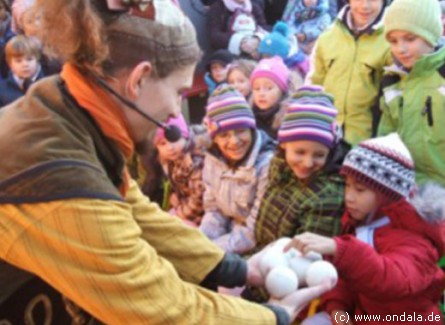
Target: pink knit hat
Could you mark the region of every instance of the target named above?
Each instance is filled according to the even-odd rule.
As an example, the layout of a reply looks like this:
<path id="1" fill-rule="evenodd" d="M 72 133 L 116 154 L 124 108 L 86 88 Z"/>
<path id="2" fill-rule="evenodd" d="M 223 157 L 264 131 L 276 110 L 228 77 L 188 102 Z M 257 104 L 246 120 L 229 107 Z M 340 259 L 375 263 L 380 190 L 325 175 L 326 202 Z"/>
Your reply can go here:
<path id="1" fill-rule="evenodd" d="M 258 64 L 251 75 L 250 80 L 251 86 L 256 78 L 267 78 L 271 80 L 276 83 L 279 88 L 285 93 L 287 93 L 289 86 L 289 77 L 290 73 L 288 68 L 284 63 L 281 57 L 275 56 L 271 58 L 262 59 Z"/>
<path id="2" fill-rule="evenodd" d="M 180 129 L 182 139 L 183 138 L 189 138 L 189 130 L 186 122 L 182 114 L 180 114 L 176 117 L 173 117 L 169 119 L 166 123 L 166 124 L 170 126 L 174 125 Z M 164 129 L 160 128 L 158 128 L 155 135 L 154 140 L 155 144 L 161 140 L 165 138 L 165 134 Z"/>

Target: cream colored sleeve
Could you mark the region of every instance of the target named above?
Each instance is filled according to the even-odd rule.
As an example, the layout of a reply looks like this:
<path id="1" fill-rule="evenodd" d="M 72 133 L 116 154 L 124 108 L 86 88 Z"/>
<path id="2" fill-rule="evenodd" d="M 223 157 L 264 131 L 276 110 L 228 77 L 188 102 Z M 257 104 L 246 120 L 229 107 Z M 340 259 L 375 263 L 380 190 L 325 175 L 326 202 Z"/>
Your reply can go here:
<path id="1" fill-rule="evenodd" d="M 179 218 L 172 216 L 160 209 L 156 203 L 152 203 L 139 189 L 134 181 L 132 181 L 126 200 L 132 206 L 132 214 L 142 231 L 142 237 L 154 247 L 159 255 L 163 257 L 173 264 L 175 268 L 182 278 L 187 281 L 198 284 L 210 273 L 224 257 L 224 252 L 208 239 L 203 233 L 196 229 L 186 226 Z"/>
<path id="2" fill-rule="evenodd" d="M 152 238 L 161 253 L 173 257 L 174 246 L 163 250 L 160 246 L 163 238 L 167 247 L 170 241 L 177 241 L 177 247 L 183 240 L 176 237 L 182 235 L 191 240 L 195 237 L 186 231 L 180 232 L 175 221 L 168 222 L 165 215 L 156 213 L 157 209 L 152 206 L 146 211 L 147 215 L 134 217 L 136 206 L 127 203 L 101 200 L 71 199 L 46 203 L 14 205 L 3 204 L 0 210 L 1 247 L 0 257 L 10 263 L 36 274 L 101 321 L 107 324 L 259 324 L 276 324 L 274 313 L 263 307 L 236 298 L 219 295 L 182 280 L 171 263 L 157 253 L 153 246 L 146 241 Z M 162 233 L 148 235 L 148 231 Z M 172 231 L 174 235 L 161 235 Z M 199 269 L 199 260 L 196 265 Z"/>

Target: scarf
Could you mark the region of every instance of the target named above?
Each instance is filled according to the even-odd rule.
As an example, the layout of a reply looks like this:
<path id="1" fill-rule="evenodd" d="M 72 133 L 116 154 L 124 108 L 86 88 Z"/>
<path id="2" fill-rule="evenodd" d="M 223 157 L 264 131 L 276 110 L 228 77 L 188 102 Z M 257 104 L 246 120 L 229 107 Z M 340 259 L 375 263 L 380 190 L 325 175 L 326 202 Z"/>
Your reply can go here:
<path id="1" fill-rule="evenodd" d="M 245 2 L 243 3 L 239 3 L 235 0 L 223 0 L 223 2 L 226 8 L 231 12 L 233 12 L 238 9 L 242 10 L 243 12 L 250 13 L 252 12 L 252 5 L 251 0 L 245 0 Z"/>
<path id="2" fill-rule="evenodd" d="M 134 150 L 134 144 L 130 136 L 129 128 L 127 124 L 124 116 L 120 108 L 107 92 L 107 91 L 81 73 L 74 65 L 67 63 L 63 66 L 61 77 L 65 82 L 69 91 L 81 107 L 85 109 L 90 114 L 106 137 L 115 142 L 127 160 L 132 157 Z M 126 167 L 124 170 L 124 183 L 120 190 L 121 194 L 125 196 L 127 189 L 128 191 L 130 176 Z"/>

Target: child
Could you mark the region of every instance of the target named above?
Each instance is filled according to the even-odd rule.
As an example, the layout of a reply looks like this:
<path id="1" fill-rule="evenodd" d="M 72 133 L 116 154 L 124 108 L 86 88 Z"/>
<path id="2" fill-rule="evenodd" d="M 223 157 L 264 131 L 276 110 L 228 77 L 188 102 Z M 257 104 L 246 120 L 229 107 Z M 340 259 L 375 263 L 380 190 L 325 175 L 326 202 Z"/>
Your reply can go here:
<path id="1" fill-rule="evenodd" d="M 236 55 L 246 54 L 249 58 L 256 58 L 256 52 L 259 42 L 259 38 L 263 31 L 269 29 L 265 20 L 264 14 L 261 8 L 255 1 L 247 0 L 218 0 L 212 4 L 208 12 L 208 29 L 210 45 L 215 49 L 228 49 L 232 53 Z"/>
<path id="2" fill-rule="evenodd" d="M 252 112 L 244 97 L 232 87 L 224 85 L 218 88 L 209 99 L 205 121 L 212 140 L 212 147 L 206 155 L 204 164 L 203 179 L 205 186 L 204 203 L 205 213 L 200 228 L 210 239 L 227 252 L 245 253 L 255 247 L 255 241 L 253 233 L 261 199 L 267 184 L 268 167 L 275 145 L 274 141 L 264 133 L 256 129 L 255 120 Z"/>
<path id="3" fill-rule="evenodd" d="M 221 49 L 212 53 L 208 59 L 207 67 L 207 72 L 204 78 L 206 84 L 207 84 L 209 96 L 219 85 L 226 82 L 228 67 L 229 64 L 233 61 L 234 57 L 228 50 Z"/>
<path id="4" fill-rule="evenodd" d="M 387 69 L 383 90 L 384 95 L 381 102 L 382 115 L 378 131 L 379 135 L 384 135 L 394 131 L 399 134 L 411 153 L 416 164 L 416 181 L 421 184 L 431 179 L 445 187 L 445 134 L 443 126 L 445 125 L 445 47 L 437 47 L 442 33 L 441 13 L 438 1 L 432 0 L 425 0 L 420 2 L 413 0 L 396 0 L 389 8 L 384 20 L 385 30 L 385 35 L 390 45 L 396 63 Z"/>
<path id="5" fill-rule="evenodd" d="M 23 96 L 26 92 L 31 84 L 44 77 L 39 61 L 41 54 L 41 50 L 40 43 L 35 39 L 22 35 L 14 37 L 6 44 L 5 55 L 7 63 L 11 71 L 6 79 L 0 81 L 0 108 L 10 103 Z"/>
<path id="6" fill-rule="evenodd" d="M 263 197 L 255 227 L 256 251 L 260 250 L 272 242 L 282 237 L 288 237 L 308 231 L 332 237 L 340 232 L 340 219 L 343 209 L 344 180 L 338 173 L 348 146 L 342 141 L 336 131 L 335 122 L 337 111 L 333 104 L 333 98 L 319 87 L 301 87 L 285 104 L 286 112 L 278 133 L 279 146 L 271 162 L 269 170 L 268 186 Z M 268 294 L 262 289 L 248 287 L 242 294 L 245 299 L 260 302 L 268 301 Z"/>
<path id="7" fill-rule="evenodd" d="M 304 253 L 315 251 L 330 259 L 339 273 L 339 280 L 336 287 L 323 297 L 321 306 L 325 312 L 306 320 L 303 324 L 330 324 L 340 320 L 346 325 L 346 312 L 354 324 L 383 324 L 382 320 L 402 325 L 402 316 L 411 316 L 410 324 L 441 324 L 441 314 L 439 310 L 439 300 L 444 287 L 444 274 L 437 264 L 439 257 L 445 254 L 444 229 L 444 212 L 445 190 L 436 185 L 430 185 L 422 189 L 411 200 L 407 199 L 415 186 L 413 161 L 407 149 L 396 133 L 387 136 L 365 141 L 349 152 L 345 159 L 341 172 L 346 178 L 345 199 L 346 211 L 343 217 L 343 236 L 330 238 L 310 233 L 295 236 L 291 245 Z M 357 316 L 365 316 L 380 317 L 381 321 L 375 321 L 373 317 L 359 322 Z"/>
<path id="8" fill-rule="evenodd" d="M 239 59 L 231 63 L 229 66 L 227 74 L 227 80 L 228 84 L 235 88 L 237 90 L 248 100 L 249 100 L 251 94 L 250 77 L 256 65 L 255 61 L 243 59 Z"/>
<path id="9" fill-rule="evenodd" d="M 310 231 L 327 236 L 338 235 L 340 228 L 340 218 L 343 211 L 343 201 L 344 183 L 343 179 L 338 173 L 346 151 L 336 132 L 335 121 L 337 111 L 333 104 L 333 98 L 319 87 L 301 87 L 286 104 L 286 112 L 278 133 L 279 146 L 271 163 L 269 174 L 269 183 L 263 198 L 255 228 L 256 248 L 260 250 L 270 243 L 284 236 L 289 237 L 306 231 Z"/>
<path id="10" fill-rule="evenodd" d="M 309 69 L 309 61 L 306 55 L 299 49 L 297 40 L 293 34 L 290 34 L 288 25 L 281 21 L 275 24 L 271 33 L 270 33 L 262 39 L 258 48 L 258 52 L 261 58 L 277 56 L 281 57 L 286 65 L 291 71 L 295 71 L 300 78 L 302 83 Z"/>
<path id="11" fill-rule="evenodd" d="M 381 21 L 384 11 L 386 0 L 363 1 L 359 0 L 349 0 L 349 4 L 342 9 L 331 28 L 327 29 L 318 39 L 314 47 L 311 59 L 310 69 L 305 83 L 321 85 L 335 97 L 335 106 L 340 111 L 336 121 L 342 126 L 345 140 L 352 145 L 356 145 L 361 141 L 371 137 L 373 121 L 372 108 L 377 103 L 380 84 L 384 66 L 390 62 L 390 54 L 389 47 L 384 38 Z"/>
<path id="12" fill-rule="evenodd" d="M 204 154 L 209 142 L 202 138 L 206 136 L 204 128 L 195 128 L 190 131 L 183 116 L 179 115 L 178 117 L 170 119 L 167 124 L 177 126 L 181 132 L 181 138 L 175 142 L 169 142 L 165 137 L 164 130 L 159 128 L 155 135 L 154 142 L 159 154 L 159 160 L 169 181 L 171 190 L 168 198 L 171 208 L 170 212 L 179 217 L 187 224 L 194 226 L 198 226 L 204 213 L 203 206 L 203 198 L 204 186 L 202 180 L 202 171 L 204 163 Z"/>
<path id="13" fill-rule="evenodd" d="M 274 57 L 261 60 L 253 72 L 250 79 L 252 89 L 253 101 L 253 110 L 258 128 L 264 131 L 271 137 L 276 139 L 279 122 L 278 120 L 281 102 L 286 98 L 289 88 L 290 79 L 289 76 L 290 74 L 288 69 L 280 57 Z"/>
<path id="14" fill-rule="evenodd" d="M 319 36 L 331 23 L 331 18 L 328 11 L 329 7 L 329 3 L 328 0 L 290 0 L 287 4 L 285 11 L 283 15 L 283 19 L 290 27 L 291 34 L 296 36 L 300 48 L 305 54 L 309 55 L 311 52 L 315 42 Z"/>

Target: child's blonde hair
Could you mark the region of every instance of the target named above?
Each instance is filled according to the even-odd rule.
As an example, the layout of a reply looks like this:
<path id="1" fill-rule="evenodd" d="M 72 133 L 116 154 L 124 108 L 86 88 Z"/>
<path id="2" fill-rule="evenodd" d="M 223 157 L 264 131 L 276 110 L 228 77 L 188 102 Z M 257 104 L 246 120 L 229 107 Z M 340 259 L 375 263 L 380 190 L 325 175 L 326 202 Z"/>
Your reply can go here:
<path id="1" fill-rule="evenodd" d="M 241 71 L 248 79 L 251 75 L 256 66 L 256 62 L 252 60 L 244 59 L 239 59 L 234 61 L 229 65 L 227 75 L 228 77 L 232 71 L 237 70 Z"/>
<path id="2" fill-rule="evenodd" d="M 35 57 L 38 62 L 41 57 L 42 49 L 41 44 L 36 38 L 32 37 L 28 37 L 24 35 L 19 35 L 10 39 L 6 45 L 5 50 L 5 55 L 7 63 L 10 64 L 12 58 L 23 56 L 30 56 Z"/>

